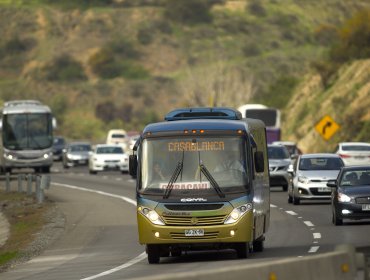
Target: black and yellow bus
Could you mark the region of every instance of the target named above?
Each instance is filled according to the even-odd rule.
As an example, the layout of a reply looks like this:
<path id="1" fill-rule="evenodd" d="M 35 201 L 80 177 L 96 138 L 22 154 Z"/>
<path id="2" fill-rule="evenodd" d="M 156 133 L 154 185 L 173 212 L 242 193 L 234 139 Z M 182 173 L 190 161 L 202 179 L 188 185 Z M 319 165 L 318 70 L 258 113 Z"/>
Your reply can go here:
<path id="1" fill-rule="evenodd" d="M 137 179 L 137 219 L 140 244 L 145 244 L 149 263 L 158 263 L 161 257 L 180 256 L 184 251 L 222 249 L 235 249 L 238 258 L 245 258 L 253 251 L 262 251 L 266 232 L 269 226 L 270 212 L 270 195 L 266 137 L 266 128 L 261 120 L 243 119 L 239 111 L 230 108 L 186 108 L 174 110 L 166 115 L 165 121 L 147 125 L 134 148 L 134 154 L 130 156 L 130 174 Z"/>

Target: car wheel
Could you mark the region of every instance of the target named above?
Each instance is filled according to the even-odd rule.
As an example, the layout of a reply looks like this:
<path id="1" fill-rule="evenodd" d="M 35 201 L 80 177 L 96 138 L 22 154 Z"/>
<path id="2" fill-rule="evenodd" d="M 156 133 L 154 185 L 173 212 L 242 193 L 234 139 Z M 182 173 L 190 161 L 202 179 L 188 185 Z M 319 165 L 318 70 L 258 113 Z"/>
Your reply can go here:
<path id="1" fill-rule="evenodd" d="M 342 219 L 338 217 L 337 216 L 335 213 L 336 212 L 333 212 L 332 219 L 333 224 L 337 226 L 342 225 L 343 223 L 343 219 Z"/>
<path id="2" fill-rule="evenodd" d="M 287 191 L 288 190 L 288 186 L 287 185 L 283 185 L 283 187 L 282 185 L 283 191 Z"/>
<path id="3" fill-rule="evenodd" d="M 292 196 L 288 195 L 288 203 L 292 203 L 293 201 L 293 200 Z"/>
<path id="4" fill-rule="evenodd" d="M 299 205 L 300 203 L 300 199 L 293 194 L 293 204 L 295 205 Z"/>
<path id="5" fill-rule="evenodd" d="M 152 244 L 148 244 L 146 249 L 148 256 L 148 260 L 149 264 L 155 264 L 159 263 L 160 259 L 160 249 L 159 245 Z"/>
<path id="6" fill-rule="evenodd" d="M 89 170 L 89 173 L 95 175 L 97 174 L 97 171 Z"/>

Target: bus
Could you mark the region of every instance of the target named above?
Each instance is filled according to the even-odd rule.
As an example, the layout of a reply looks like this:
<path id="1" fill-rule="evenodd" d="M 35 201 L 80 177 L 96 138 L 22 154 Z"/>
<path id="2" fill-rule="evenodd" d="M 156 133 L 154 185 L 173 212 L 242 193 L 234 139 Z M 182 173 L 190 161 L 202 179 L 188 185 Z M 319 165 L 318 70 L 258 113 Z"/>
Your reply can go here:
<path id="1" fill-rule="evenodd" d="M 267 139 L 268 145 L 275 141 L 281 141 L 281 113 L 279 109 L 271 108 L 261 104 L 246 104 L 239 107 L 238 109 L 241 113 L 243 118 L 253 118 L 262 120 L 266 126 L 267 135 Z"/>
<path id="2" fill-rule="evenodd" d="M 129 174 L 136 179 L 137 219 L 139 243 L 146 246 L 148 262 L 151 264 L 160 262 L 160 257 L 179 257 L 184 251 L 234 249 L 238 258 L 247 258 L 250 252 L 262 251 L 266 232 L 269 228 L 270 214 L 270 198 L 269 175 L 265 126 L 261 120 L 244 119 L 237 110 L 224 107 L 214 107 L 212 108 L 187 108 L 177 109 L 168 113 L 163 122 L 149 124 L 144 129 L 129 158 Z"/>
<path id="3" fill-rule="evenodd" d="M 0 109 L 0 131 L 1 135 L 0 148 L 0 169 L 1 173 L 11 173 L 13 169 L 27 168 L 31 168 L 38 172 L 49 173 L 53 162 L 53 155 L 52 151 L 53 143 L 53 128 L 56 124 L 49 107 L 35 100 L 16 100 L 14 101 L 5 102 L 3 108 Z"/>

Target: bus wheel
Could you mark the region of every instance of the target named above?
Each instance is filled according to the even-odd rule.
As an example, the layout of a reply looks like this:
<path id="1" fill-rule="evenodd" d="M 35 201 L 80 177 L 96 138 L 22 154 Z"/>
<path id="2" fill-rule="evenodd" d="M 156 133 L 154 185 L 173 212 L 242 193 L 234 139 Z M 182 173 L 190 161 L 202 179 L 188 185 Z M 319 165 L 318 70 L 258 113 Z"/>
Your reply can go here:
<path id="1" fill-rule="evenodd" d="M 250 246 L 249 242 L 245 242 L 247 243 L 239 243 L 237 244 L 235 250 L 236 248 L 237 257 L 240 258 L 248 258 L 250 250 Z"/>
<path id="2" fill-rule="evenodd" d="M 181 249 L 177 248 L 173 248 L 172 250 L 171 248 L 171 256 L 174 257 L 180 257 L 182 253 Z"/>
<path id="3" fill-rule="evenodd" d="M 149 244 L 148 244 L 146 249 L 148 256 L 148 260 L 149 264 L 155 264 L 159 263 L 160 257 L 160 249 L 159 245 Z"/>
<path id="4" fill-rule="evenodd" d="M 262 239 L 258 239 L 253 242 L 253 251 L 256 252 L 262 252 L 264 249 L 264 238 L 260 238 Z"/>
<path id="5" fill-rule="evenodd" d="M 41 169 L 42 173 L 50 173 L 50 167 L 48 166 L 43 167 Z"/>

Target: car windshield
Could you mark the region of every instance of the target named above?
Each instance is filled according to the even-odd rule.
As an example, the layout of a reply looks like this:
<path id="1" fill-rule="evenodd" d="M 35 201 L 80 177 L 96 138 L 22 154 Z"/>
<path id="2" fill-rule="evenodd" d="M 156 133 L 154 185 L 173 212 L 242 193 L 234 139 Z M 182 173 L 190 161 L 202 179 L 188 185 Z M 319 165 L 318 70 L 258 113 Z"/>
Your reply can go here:
<path id="1" fill-rule="evenodd" d="M 269 146 L 268 149 L 268 155 L 269 159 L 288 159 L 290 156 L 288 150 L 283 146 Z"/>
<path id="2" fill-rule="evenodd" d="M 116 147 L 98 147 L 96 151 L 96 154 L 122 154 L 124 153 L 122 148 L 118 146 Z"/>
<path id="3" fill-rule="evenodd" d="M 70 151 L 75 152 L 86 152 L 91 150 L 91 149 L 89 145 L 74 145 L 70 147 Z"/>
<path id="4" fill-rule="evenodd" d="M 366 145 L 343 145 L 342 148 L 343 151 L 370 151 L 370 146 Z"/>
<path id="5" fill-rule="evenodd" d="M 341 170 L 339 169 L 343 166 L 343 162 L 339 159 L 341 158 L 328 158 L 321 157 L 317 158 L 302 158 L 299 163 L 299 169 L 302 170 Z"/>
<path id="6" fill-rule="evenodd" d="M 176 138 L 156 139 L 145 139 L 141 148 L 142 160 L 141 166 L 142 172 L 140 188 L 142 193 L 151 193 L 164 194 L 169 183 L 173 181 L 171 189 L 173 189 L 171 196 L 183 192 L 207 193 L 214 194 L 216 189 L 226 192 L 245 192 L 248 188 L 246 160 L 246 154 L 244 141 L 239 137 L 204 137 L 200 138 L 192 138 L 180 139 Z"/>
<path id="7" fill-rule="evenodd" d="M 341 178 L 340 185 L 343 186 L 370 186 L 370 170 L 368 169 L 366 170 L 349 170 L 344 172 Z"/>

